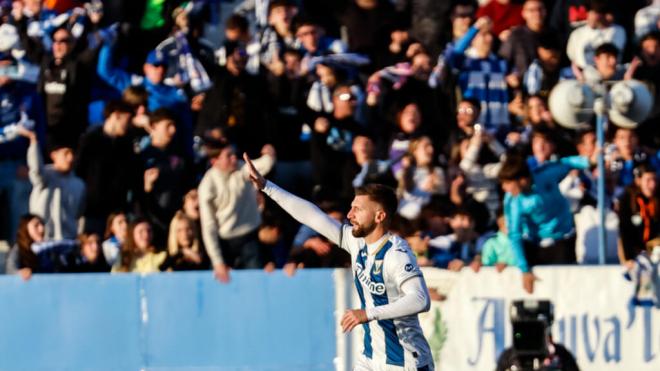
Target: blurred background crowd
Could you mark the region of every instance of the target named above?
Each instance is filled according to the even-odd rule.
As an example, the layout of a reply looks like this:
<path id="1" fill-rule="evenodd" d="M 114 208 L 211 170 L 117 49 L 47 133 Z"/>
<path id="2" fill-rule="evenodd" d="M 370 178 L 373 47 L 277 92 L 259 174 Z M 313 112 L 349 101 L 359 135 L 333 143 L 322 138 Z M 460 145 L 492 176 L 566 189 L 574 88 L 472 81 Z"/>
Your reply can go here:
<path id="1" fill-rule="evenodd" d="M 593 85 L 631 79 L 641 80 L 654 94 L 660 83 L 660 0 L 482 0 L 478 1 L 338 0 L 316 1 L 296 0 L 131 0 L 1 0 L 0 5 L 0 234 L 4 247 L 7 273 L 92 272 L 150 272 L 170 270 L 214 269 L 218 278 L 226 281 L 228 269 L 285 269 L 350 266 L 350 256 L 310 229 L 298 224 L 252 188 L 240 158 L 245 151 L 277 185 L 312 201 L 343 222 L 356 186 L 378 181 L 396 189 L 401 201 L 394 230 L 407 238 L 421 265 L 456 270 L 486 266 L 517 267 L 526 273 L 539 264 L 593 264 L 598 262 L 596 184 L 601 176 L 606 182 L 607 263 L 631 265 L 638 255 L 653 248 L 660 233 L 660 209 L 657 192 L 660 105 L 656 100 L 648 118 L 641 122 L 607 126 L 605 147 L 597 147 L 593 121 L 568 129 L 558 125 L 547 105 L 550 92 L 559 81 L 573 79 Z M 596 171 L 596 157 L 604 152 L 606 173 Z"/>

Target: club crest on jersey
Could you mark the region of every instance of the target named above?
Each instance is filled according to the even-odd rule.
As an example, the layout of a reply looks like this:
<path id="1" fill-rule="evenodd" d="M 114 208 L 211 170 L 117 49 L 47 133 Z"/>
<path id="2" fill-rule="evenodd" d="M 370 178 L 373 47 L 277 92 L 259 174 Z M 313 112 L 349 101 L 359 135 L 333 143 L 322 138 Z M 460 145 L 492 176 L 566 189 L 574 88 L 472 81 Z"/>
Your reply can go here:
<path id="1" fill-rule="evenodd" d="M 374 263 L 373 274 L 381 274 L 382 270 L 383 262 L 383 260 L 376 260 Z"/>
<path id="2" fill-rule="evenodd" d="M 356 270 L 355 274 L 359 281 L 366 286 L 369 292 L 376 295 L 381 295 L 385 294 L 385 285 L 382 283 L 376 283 L 371 280 L 368 274 L 364 271 L 364 267 L 360 264 L 356 264 Z"/>

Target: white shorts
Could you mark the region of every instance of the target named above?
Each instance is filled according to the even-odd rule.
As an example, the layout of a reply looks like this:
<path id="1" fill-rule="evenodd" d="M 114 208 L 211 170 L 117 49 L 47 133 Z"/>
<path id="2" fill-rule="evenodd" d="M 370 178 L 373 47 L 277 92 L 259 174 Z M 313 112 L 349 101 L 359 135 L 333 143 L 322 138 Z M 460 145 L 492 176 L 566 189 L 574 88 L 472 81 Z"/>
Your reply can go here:
<path id="1" fill-rule="evenodd" d="M 434 367 L 433 362 L 425 366 L 419 367 L 412 365 L 407 365 L 403 367 L 396 366 L 392 365 L 387 365 L 377 364 L 371 359 L 362 354 L 358 358 L 352 371 L 434 371 Z"/>

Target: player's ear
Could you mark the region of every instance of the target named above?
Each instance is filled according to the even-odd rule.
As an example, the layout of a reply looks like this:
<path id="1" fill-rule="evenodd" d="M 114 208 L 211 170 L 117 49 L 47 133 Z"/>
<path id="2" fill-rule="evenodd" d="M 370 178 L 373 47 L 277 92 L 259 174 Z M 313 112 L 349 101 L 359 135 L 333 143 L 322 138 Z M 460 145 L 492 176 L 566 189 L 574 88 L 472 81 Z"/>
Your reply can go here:
<path id="1" fill-rule="evenodd" d="M 375 221 L 378 223 L 382 223 L 386 218 L 386 212 L 382 210 L 378 210 L 376 213 L 375 217 Z"/>

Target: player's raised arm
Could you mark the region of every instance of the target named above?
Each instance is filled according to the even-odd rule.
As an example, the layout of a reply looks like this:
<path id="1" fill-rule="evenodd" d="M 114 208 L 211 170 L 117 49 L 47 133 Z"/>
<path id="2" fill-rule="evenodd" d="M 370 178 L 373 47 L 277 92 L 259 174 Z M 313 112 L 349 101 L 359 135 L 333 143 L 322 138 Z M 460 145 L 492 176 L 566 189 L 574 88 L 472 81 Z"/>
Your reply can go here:
<path id="1" fill-rule="evenodd" d="M 256 188 L 262 191 L 277 203 L 283 209 L 299 222 L 308 226 L 324 236 L 330 241 L 340 246 L 341 232 L 341 224 L 337 221 L 326 214 L 315 205 L 286 191 L 264 178 L 255 167 L 246 153 L 243 157 L 248 167 L 250 181 L 254 184 Z"/>

